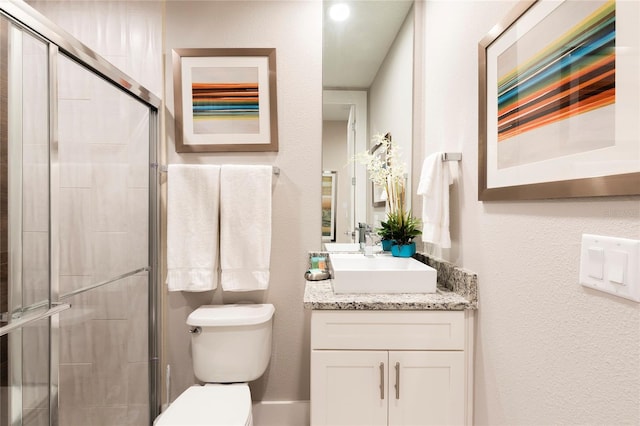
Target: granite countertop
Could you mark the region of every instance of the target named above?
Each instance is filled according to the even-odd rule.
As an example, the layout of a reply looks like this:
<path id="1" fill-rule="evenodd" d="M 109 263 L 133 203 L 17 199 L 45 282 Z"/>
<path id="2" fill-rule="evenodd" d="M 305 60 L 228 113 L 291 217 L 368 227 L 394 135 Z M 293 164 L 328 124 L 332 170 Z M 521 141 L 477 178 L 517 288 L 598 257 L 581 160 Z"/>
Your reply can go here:
<path id="1" fill-rule="evenodd" d="M 313 310 L 458 310 L 473 309 L 472 303 L 460 295 L 439 287 L 436 293 L 429 294 L 425 293 L 413 294 L 404 293 L 396 294 L 334 294 L 332 287 L 331 280 L 322 280 L 324 281 L 306 282 L 304 297 L 304 307 Z"/>
<path id="2" fill-rule="evenodd" d="M 305 309 L 320 310 L 460 310 L 477 309 L 477 284 L 478 278 L 476 274 L 445 261 L 417 253 L 414 258 L 438 270 L 436 293 L 421 293 L 411 294 L 407 293 L 393 294 L 337 294 L 333 292 L 331 280 L 311 281 L 306 282 L 303 304 Z M 310 253 L 310 256 L 318 254 Z"/>

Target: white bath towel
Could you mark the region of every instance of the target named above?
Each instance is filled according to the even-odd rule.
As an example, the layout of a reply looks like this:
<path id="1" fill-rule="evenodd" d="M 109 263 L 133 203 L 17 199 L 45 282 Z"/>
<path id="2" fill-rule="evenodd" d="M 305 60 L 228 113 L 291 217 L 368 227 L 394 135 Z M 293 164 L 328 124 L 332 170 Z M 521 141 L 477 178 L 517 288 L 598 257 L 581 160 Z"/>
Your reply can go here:
<path id="1" fill-rule="evenodd" d="M 229 291 L 240 291 L 263 290 L 268 287 L 270 271 L 271 227 L 272 205 L 271 196 L 272 166 L 253 166 L 223 165 L 221 169 L 220 214 L 220 242 L 221 284 L 223 289 Z"/>
<path id="2" fill-rule="evenodd" d="M 189 291 L 198 292 L 216 289 L 218 281 L 218 259 L 220 166 L 212 165 L 169 165 L 168 170 L 167 229 L 167 282 L 169 291 Z"/>
<path id="3" fill-rule="evenodd" d="M 429 242 L 438 245 L 443 248 L 450 248 L 451 244 L 449 226 L 449 185 L 453 182 L 449 168 L 449 163 L 442 160 L 442 152 L 437 152 L 430 155 L 424 160 L 417 192 L 418 195 L 422 195 L 423 203 L 422 216 L 423 226 L 422 241 Z"/>

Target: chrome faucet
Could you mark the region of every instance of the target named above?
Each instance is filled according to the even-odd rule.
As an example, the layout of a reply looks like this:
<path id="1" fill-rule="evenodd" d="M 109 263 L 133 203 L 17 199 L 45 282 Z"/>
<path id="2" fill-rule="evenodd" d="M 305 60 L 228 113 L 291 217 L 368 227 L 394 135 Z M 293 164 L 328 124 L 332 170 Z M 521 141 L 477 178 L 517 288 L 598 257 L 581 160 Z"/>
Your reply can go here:
<path id="1" fill-rule="evenodd" d="M 372 250 L 367 250 L 366 247 L 373 245 L 373 230 L 370 226 L 365 223 L 358 223 L 358 243 L 360 243 L 360 253 L 368 254 Z"/>
<path id="2" fill-rule="evenodd" d="M 358 237 L 358 243 L 362 243 L 366 242 L 366 233 L 372 229 L 365 223 L 358 223 L 358 229 L 357 227 Z"/>

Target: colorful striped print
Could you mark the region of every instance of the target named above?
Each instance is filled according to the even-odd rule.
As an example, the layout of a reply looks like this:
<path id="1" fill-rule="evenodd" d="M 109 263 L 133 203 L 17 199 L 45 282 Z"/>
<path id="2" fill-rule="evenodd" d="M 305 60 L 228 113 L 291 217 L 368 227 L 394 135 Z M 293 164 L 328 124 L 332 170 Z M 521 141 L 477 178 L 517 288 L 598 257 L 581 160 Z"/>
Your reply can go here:
<path id="1" fill-rule="evenodd" d="M 193 119 L 197 121 L 204 120 L 209 120 L 228 119 L 239 120 L 258 119 L 259 109 L 259 96 L 258 83 L 231 83 L 227 84 L 213 83 L 192 83 L 192 89 L 193 111 Z"/>
<path id="2" fill-rule="evenodd" d="M 525 63 L 499 79 L 498 84 L 498 141 L 502 141 L 522 133 L 614 103 L 615 99 L 615 0 L 610 0 Z"/>

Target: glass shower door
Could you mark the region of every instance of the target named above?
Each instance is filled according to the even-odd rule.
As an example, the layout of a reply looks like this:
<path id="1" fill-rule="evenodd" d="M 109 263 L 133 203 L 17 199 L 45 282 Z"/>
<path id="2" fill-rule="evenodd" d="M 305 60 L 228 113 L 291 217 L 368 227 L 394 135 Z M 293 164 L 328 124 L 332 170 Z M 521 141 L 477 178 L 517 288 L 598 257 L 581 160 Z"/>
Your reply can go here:
<path id="1" fill-rule="evenodd" d="M 146 106 L 62 54 L 57 61 L 58 87 L 58 156 L 59 182 L 53 185 L 58 196 L 60 300 L 74 307 L 60 315 L 59 404 L 60 424 L 66 426 L 104 425 L 121 426 L 143 426 L 149 424 L 148 278 L 149 272 L 149 111 Z"/>
<path id="2" fill-rule="evenodd" d="M 2 333 L 0 348 L 0 425 L 49 425 L 51 410 L 57 393 L 49 356 L 52 343 L 51 330 L 55 330 L 58 314 L 69 306 L 51 304 L 51 245 L 49 181 L 49 149 L 50 145 L 49 118 L 50 81 L 49 72 L 49 44 L 0 16 L 0 159 L 0 305 Z"/>
<path id="3" fill-rule="evenodd" d="M 50 295 L 50 262 L 49 149 L 49 99 L 48 44 L 16 27 L 12 27 L 10 41 L 9 102 L 10 107 L 9 118 L 8 170 L 9 229 L 9 311 L 15 319 L 27 319 L 43 314 L 52 307 Z M 47 317 L 27 324 L 9 335 L 9 369 L 11 376 L 12 424 L 41 426 L 48 425 L 50 412 L 51 373 L 49 364 L 50 324 L 53 318 Z M 21 415 L 23 423 L 17 423 Z"/>
<path id="4" fill-rule="evenodd" d="M 158 218 L 156 156 L 159 99 L 77 41 L 57 32 L 56 26 L 33 14 L 25 3 L 0 1 L 0 425 L 69 426 L 147 426 L 158 412 L 157 299 L 157 290 L 150 284 L 157 280 L 157 240 Z"/>

